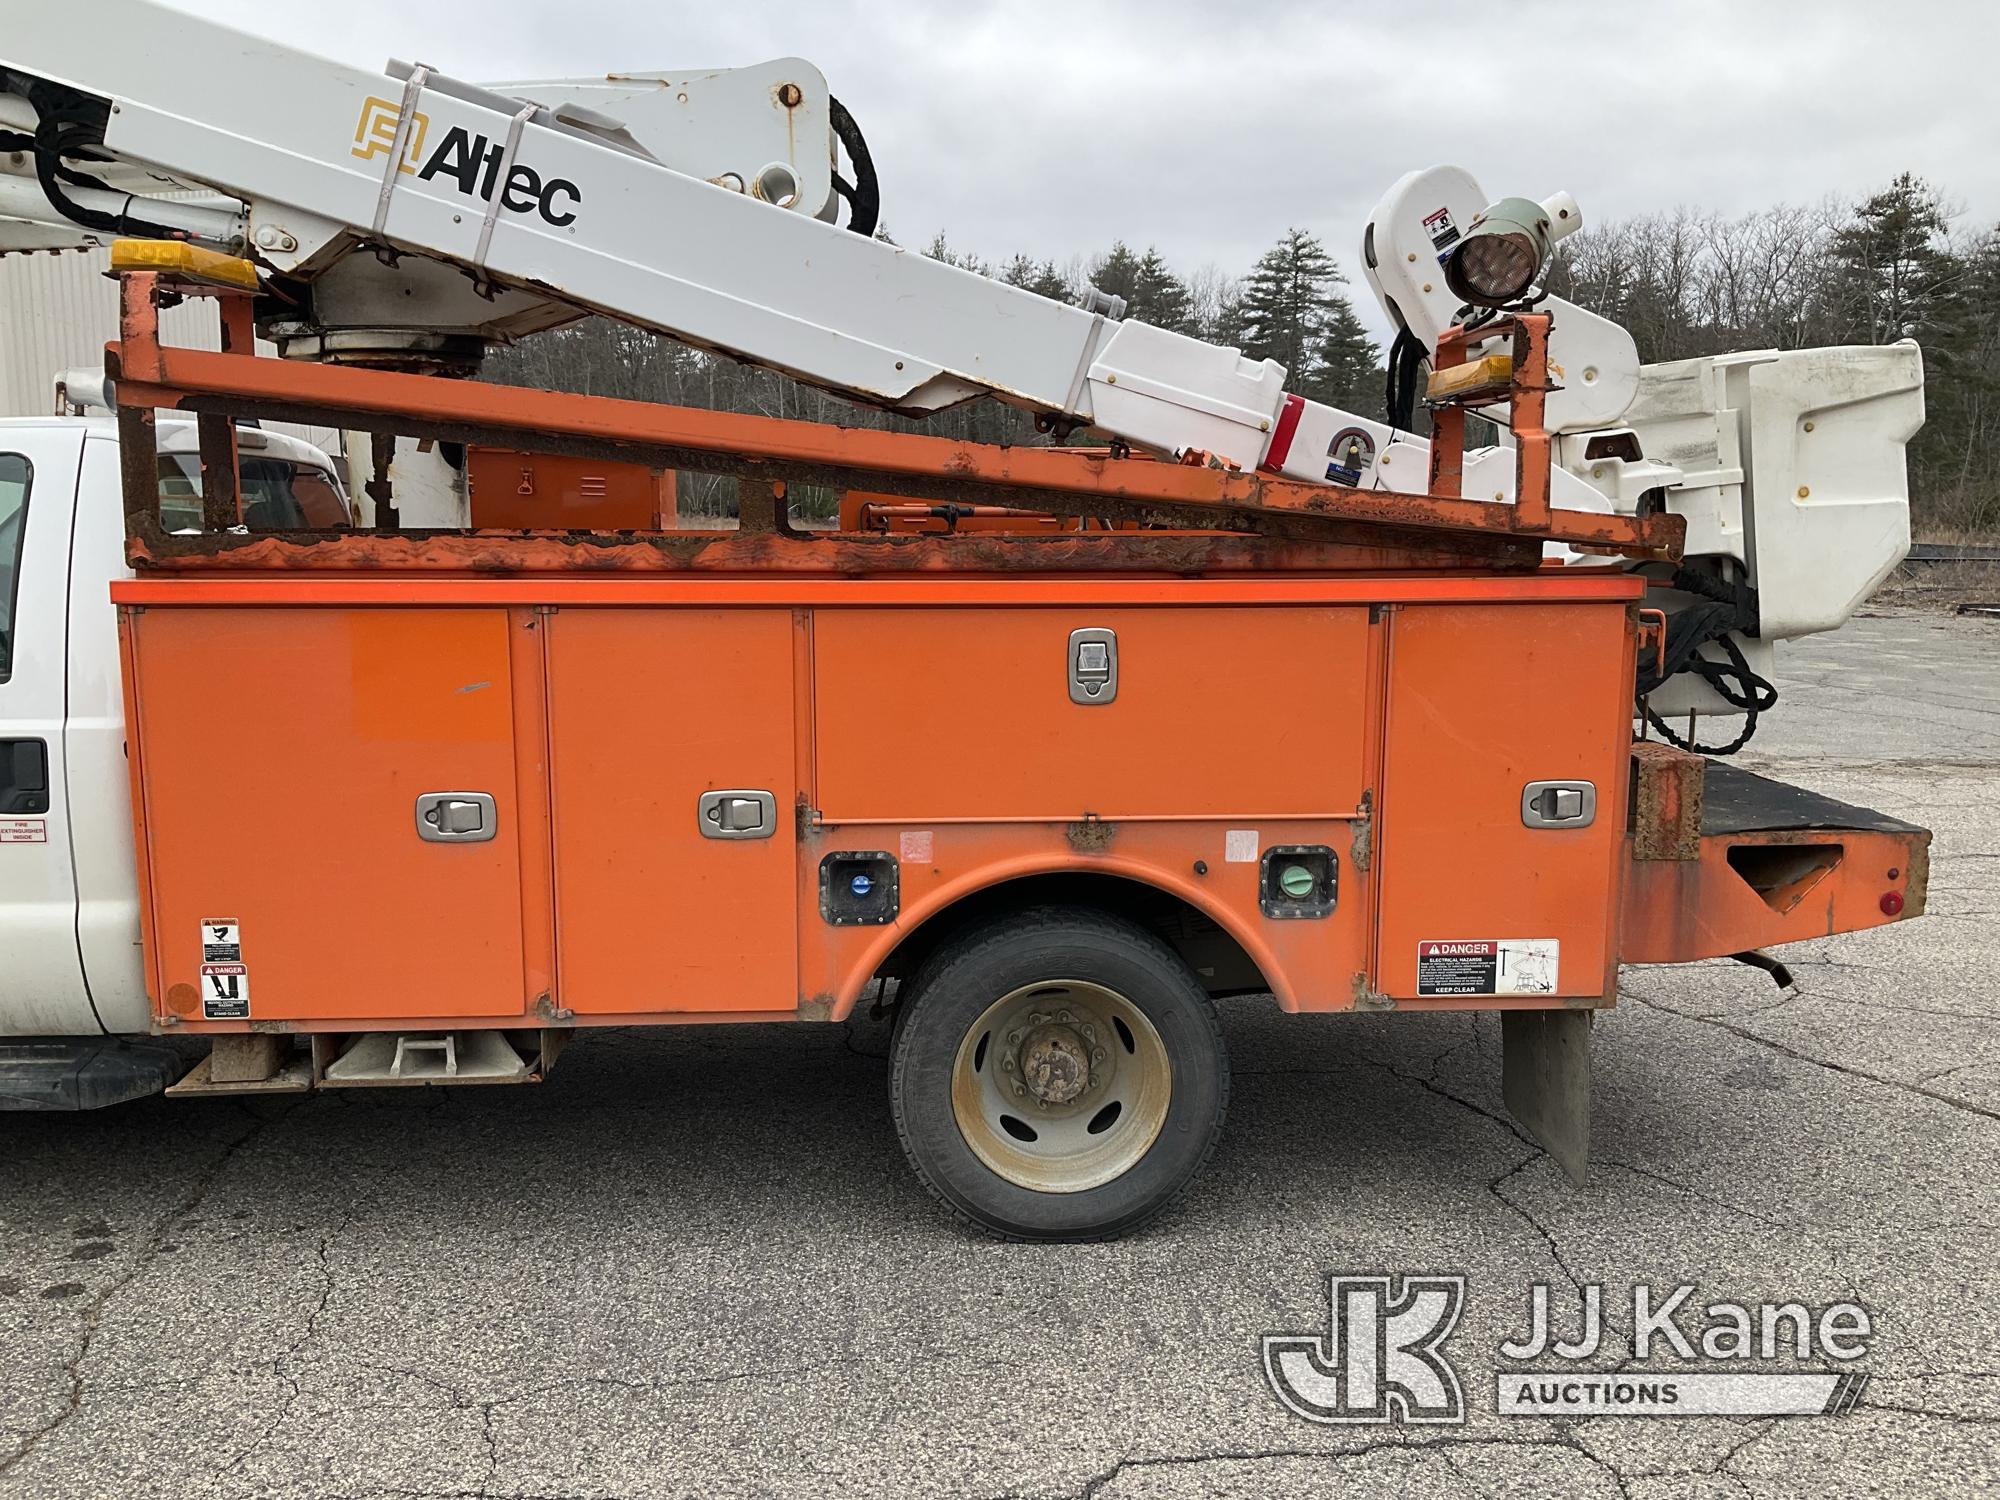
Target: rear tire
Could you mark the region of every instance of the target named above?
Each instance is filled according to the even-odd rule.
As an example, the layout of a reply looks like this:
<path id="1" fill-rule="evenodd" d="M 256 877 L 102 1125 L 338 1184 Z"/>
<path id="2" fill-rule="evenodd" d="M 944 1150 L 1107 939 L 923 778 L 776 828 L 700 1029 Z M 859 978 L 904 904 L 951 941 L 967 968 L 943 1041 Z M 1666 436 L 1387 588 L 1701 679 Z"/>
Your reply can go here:
<path id="1" fill-rule="evenodd" d="M 1043 1240 L 1099 1240 L 1132 1232 L 1161 1213 L 1198 1173 L 1218 1139 L 1229 1091 L 1226 1052 L 1212 1002 L 1181 958 L 1143 928 L 1098 912 L 1045 908 L 973 928 L 936 951 L 919 971 L 900 1010 L 892 1048 L 891 1103 L 901 1144 L 923 1183 L 957 1215 L 999 1236 Z"/>

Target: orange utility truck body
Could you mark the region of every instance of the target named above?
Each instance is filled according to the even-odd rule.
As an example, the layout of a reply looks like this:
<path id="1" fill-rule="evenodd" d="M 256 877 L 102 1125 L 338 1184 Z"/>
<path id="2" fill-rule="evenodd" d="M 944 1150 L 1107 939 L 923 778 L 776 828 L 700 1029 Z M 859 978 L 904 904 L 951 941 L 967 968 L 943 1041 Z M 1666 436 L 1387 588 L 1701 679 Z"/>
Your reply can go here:
<path id="1" fill-rule="evenodd" d="M 1269 991 L 1286 1011 L 1502 1010 L 1508 1107 L 1579 1178 L 1587 1156 L 1590 1015 L 1615 1002 L 1619 961 L 1700 959 L 1914 916 L 1924 907 L 1927 832 L 1633 738 L 1637 664 L 1667 657 L 1668 626 L 1636 564 L 1679 559 L 1683 519 L 1552 508 L 1542 408 L 1549 318 L 1526 312 L 1484 327 L 1514 340 L 1511 372 L 1475 399 L 1507 402 L 1518 464 L 1512 504 L 1461 495 L 1462 409 L 1439 404 L 1429 494 L 1391 494 L 1109 451 L 1009 448 L 158 345 L 159 272 L 124 276 L 124 338 L 114 346 L 131 580 L 117 583 L 148 991 L 158 1030 L 214 1038 L 180 1093 L 540 1078 L 575 1028 L 643 1023 L 844 1019 L 869 992 L 900 1007 L 893 1089 L 905 1150 L 939 1196 L 989 1228 L 1052 1238 L 1118 1232 L 1158 1210 L 1198 1168 L 1220 1119 L 1227 1075 L 1210 997 Z M 738 478 L 738 529 L 252 533 L 229 530 L 231 414 L 282 414 L 446 441 Z M 207 534 L 169 533 L 157 520 L 154 409 L 195 410 L 202 424 Z M 786 486 L 802 481 L 843 491 L 840 531 L 794 529 Z M 224 293 L 231 348 L 249 349 L 247 303 Z M 1591 560 L 1545 563 L 1549 542 Z"/>
<path id="2" fill-rule="evenodd" d="M 1083 879 L 1142 886 L 1218 927 L 1288 1010 L 1606 1003 L 1614 989 L 1638 580 L 1609 570 L 1549 570 L 1512 578 L 1348 577 L 1212 580 L 144 579 L 121 585 L 151 986 L 162 1025 L 201 1031 L 267 1024 L 308 1031 L 844 1015 L 900 943 L 960 902 L 1024 879 Z M 1473 988 L 1426 945 L 1543 944 L 1549 962 L 1522 983 Z M 238 926 L 246 1008 L 219 1018 L 203 1012 L 204 925 L 221 913 Z M 465 790 L 492 797 L 496 837 L 461 844 L 418 837 L 419 797 Z M 1581 829 L 1525 827 L 1521 788 L 1536 779 L 1589 783 L 1601 801 Z M 1118 679 L 1111 702 L 1072 701 L 1067 650 L 1075 630 L 1104 631 L 1115 645 Z M 767 837 L 722 838 L 699 811 L 715 791 L 766 793 L 775 812 Z M 830 905 L 822 884 L 861 855 L 894 894 L 857 914 Z M 1298 911 L 1276 910 L 1272 869 L 1311 850 L 1324 887 Z"/>

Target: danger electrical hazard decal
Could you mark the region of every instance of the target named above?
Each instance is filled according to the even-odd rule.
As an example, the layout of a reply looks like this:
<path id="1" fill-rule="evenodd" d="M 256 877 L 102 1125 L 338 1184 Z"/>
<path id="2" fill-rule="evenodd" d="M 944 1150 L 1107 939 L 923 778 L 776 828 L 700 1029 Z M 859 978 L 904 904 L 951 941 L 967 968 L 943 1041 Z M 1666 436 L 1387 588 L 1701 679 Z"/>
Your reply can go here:
<path id="1" fill-rule="evenodd" d="M 203 1018 L 207 1020 L 242 1020 L 250 1017 L 248 971 L 242 960 L 239 922 L 234 918 L 202 919 L 201 938 L 200 994 Z"/>
<path id="2" fill-rule="evenodd" d="M 241 964 L 203 964 L 201 968 L 201 996 L 204 1020 L 229 1020 L 246 1019 L 250 1016 L 247 967 Z"/>
<path id="3" fill-rule="evenodd" d="M 1559 941 L 1555 939 L 1504 939 L 1500 940 L 1430 940 L 1419 942 L 1417 988 L 1419 996 L 1498 995 L 1552 994 L 1558 986 Z"/>

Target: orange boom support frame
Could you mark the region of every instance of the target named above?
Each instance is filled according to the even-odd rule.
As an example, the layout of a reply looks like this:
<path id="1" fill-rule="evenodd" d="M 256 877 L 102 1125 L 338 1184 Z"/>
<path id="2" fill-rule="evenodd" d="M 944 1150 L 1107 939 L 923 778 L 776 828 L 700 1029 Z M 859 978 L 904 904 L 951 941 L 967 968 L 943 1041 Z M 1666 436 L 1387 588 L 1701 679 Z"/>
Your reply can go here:
<path id="1" fill-rule="evenodd" d="M 882 978 L 920 979 L 993 923 L 1020 913 L 1076 912 L 1146 934 L 1211 995 L 1269 990 L 1287 1011 L 1506 1010 L 1508 1103 L 1579 1176 L 1587 1153 L 1589 1015 L 1615 1001 L 1619 962 L 1702 958 L 1913 915 L 1923 907 L 1924 832 L 1710 768 L 1632 736 L 1645 581 L 1617 567 L 1542 567 L 1545 540 L 1636 558 L 1674 558 L 1681 522 L 1550 509 L 1547 441 L 1524 429 L 1522 508 L 1457 497 L 1447 456 L 1441 495 L 1381 495 L 1207 467 L 836 428 L 159 346 L 156 274 L 125 276 L 123 340 L 114 346 L 134 581 L 118 584 L 149 981 L 159 1027 L 218 1037 L 217 1064 L 183 1087 L 206 1089 L 539 1076 L 573 1027 L 698 1021 L 843 1019 Z M 713 532 L 163 534 L 154 512 L 153 407 L 197 412 L 208 427 L 251 414 L 737 475 L 742 528 Z M 804 481 L 853 491 L 869 529 L 807 533 L 785 519 L 786 486 Z M 1517 395 L 1546 385 L 1546 317 L 1518 317 Z M 1071 1058 L 1060 1035 L 1031 1058 L 1045 1116 Z M 228 446 L 216 441 L 211 495 L 228 490 Z M 1111 518 L 1111 527 L 1071 529 L 1036 516 Z"/>

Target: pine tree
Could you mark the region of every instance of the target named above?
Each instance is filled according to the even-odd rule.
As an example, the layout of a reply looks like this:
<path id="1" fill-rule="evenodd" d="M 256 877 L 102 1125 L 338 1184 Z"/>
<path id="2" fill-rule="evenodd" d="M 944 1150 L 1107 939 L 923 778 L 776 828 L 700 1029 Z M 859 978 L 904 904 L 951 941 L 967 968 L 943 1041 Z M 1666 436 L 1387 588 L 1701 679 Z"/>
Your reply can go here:
<path id="1" fill-rule="evenodd" d="M 1009 284 L 1032 292 L 1039 296 L 1060 302 L 1069 301 L 1069 289 L 1060 271 L 1051 261 L 1036 261 L 1026 255 L 1016 253 L 1000 271 L 1000 279 Z"/>
<path id="2" fill-rule="evenodd" d="M 1206 341 L 1231 348 L 1242 349 L 1247 339 L 1243 293 L 1240 285 L 1231 285 L 1218 296 L 1213 316 L 1200 334 Z"/>
<path id="3" fill-rule="evenodd" d="M 1856 208 L 1854 221 L 1836 232 L 1828 249 L 1835 268 L 1835 295 L 1841 298 L 1852 333 L 1875 344 L 1911 337 L 1938 312 L 1961 268 L 1945 241 L 1950 218 L 1937 192 L 1925 181 L 1906 172 Z"/>
<path id="4" fill-rule="evenodd" d="M 1133 301 L 1140 260 L 1121 240 L 1114 242 L 1109 252 L 1092 263 L 1090 283 L 1106 294 L 1124 299 L 1128 305 Z"/>
<path id="5" fill-rule="evenodd" d="M 1053 261 L 1043 261 L 1027 288 L 1042 297 L 1061 302 L 1069 302 L 1071 298 L 1071 288 L 1066 278 Z"/>
<path id="6" fill-rule="evenodd" d="M 1277 360 L 1296 378 L 1309 373 L 1334 301 L 1339 298 L 1332 288 L 1344 278 L 1318 238 L 1295 227 L 1257 262 L 1243 285 L 1241 303 L 1243 352 L 1251 357 Z"/>
<path id="7" fill-rule="evenodd" d="M 1926 363 L 1926 420 L 1909 450 L 1913 477 L 1930 501 L 1941 531 L 1979 533 L 2000 528 L 2000 482 L 1993 460 L 2000 452 L 2000 226 L 1962 244 L 1955 258 L 1958 270 L 1945 295 L 1934 302 L 1926 325 L 1918 331 Z"/>
<path id="8" fill-rule="evenodd" d="M 1336 293 L 1332 296 L 1312 366 L 1302 381 L 1295 380 L 1293 389 L 1316 400 L 1350 411 L 1375 411 L 1381 402 L 1382 373 L 1377 364 L 1378 352 L 1345 296 Z"/>
<path id="9" fill-rule="evenodd" d="M 999 269 L 999 279 L 1008 285 L 1024 289 L 1030 287 L 1036 274 L 1037 266 L 1033 259 L 1021 253 L 1016 253 Z"/>
<path id="10" fill-rule="evenodd" d="M 1178 333 L 1192 333 L 1191 298 L 1187 285 L 1169 269 L 1156 247 L 1150 247 L 1135 267 L 1127 316 Z"/>
<path id="11" fill-rule="evenodd" d="M 949 246 L 944 231 L 939 231 L 923 252 L 927 257 L 982 275 L 992 275 L 992 267 L 975 254 L 955 251 Z"/>
<path id="12" fill-rule="evenodd" d="M 1251 357 L 1274 359 L 1285 365 L 1293 390 L 1333 404 L 1348 404 L 1373 376 L 1376 352 L 1346 298 L 1336 288 L 1346 280 L 1318 238 L 1295 227 L 1259 259 L 1243 285 L 1237 314 L 1242 351 Z"/>

